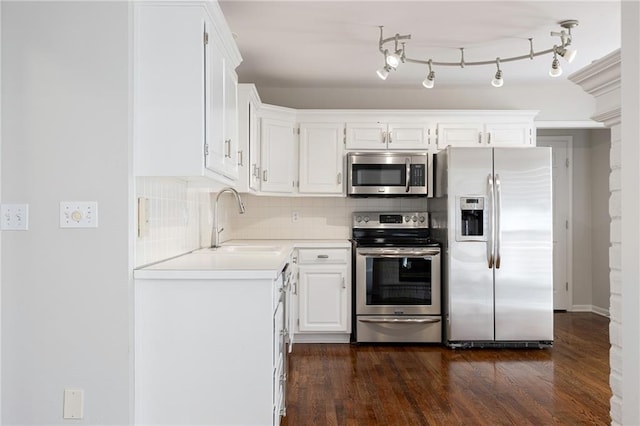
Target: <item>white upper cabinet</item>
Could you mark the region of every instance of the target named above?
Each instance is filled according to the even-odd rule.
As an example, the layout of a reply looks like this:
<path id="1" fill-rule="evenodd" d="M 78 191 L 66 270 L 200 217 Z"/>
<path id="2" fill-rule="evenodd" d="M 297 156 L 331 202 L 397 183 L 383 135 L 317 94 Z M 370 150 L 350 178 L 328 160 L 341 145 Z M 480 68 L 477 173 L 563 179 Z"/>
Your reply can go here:
<path id="1" fill-rule="evenodd" d="M 139 176 L 176 176 L 190 178 L 204 177 L 227 182 L 236 177 L 235 165 L 236 155 L 232 144 L 237 143 L 235 109 L 235 69 L 242 60 L 217 3 L 207 2 L 192 2 L 185 4 L 175 2 L 155 3 L 140 2 L 134 5 L 133 65 L 134 97 L 134 175 Z M 225 147 L 225 139 L 231 139 L 231 146 Z"/>
<path id="2" fill-rule="evenodd" d="M 437 145 L 438 149 L 443 149 L 449 146 L 476 147 L 522 147 L 535 146 L 535 128 L 533 122 L 533 115 L 529 120 L 511 121 L 498 118 L 490 118 L 485 121 L 453 122 L 439 123 L 437 127 Z"/>
<path id="3" fill-rule="evenodd" d="M 428 150 L 430 143 L 430 127 L 428 123 L 418 122 L 413 123 L 407 122 L 376 122 L 362 123 L 348 122 L 346 126 L 346 149 L 351 151 L 360 150 Z"/>
<path id="4" fill-rule="evenodd" d="M 344 123 L 300 123 L 299 160 L 299 193 L 328 194 L 344 194 Z"/>
<path id="5" fill-rule="evenodd" d="M 259 125 L 258 110 L 260 106 L 260 99 L 254 84 L 238 84 L 238 144 L 238 171 L 239 177 L 237 186 L 237 190 L 241 192 L 255 192 L 260 190 L 260 169 L 259 132 Z"/>
<path id="6" fill-rule="evenodd" d="M 260 159 L 261 165 L 260 175 L 261 179 L 261 191 L 265 192 L 280 193 L 293 193 L 296 178 L 295 174 L 296 166 L 296 148 L 295 143 L 296 137 L 295 122 L 286 120 L 267 118 L 261 118 L 261 145 L 260 149 L 261 155 Z"/>

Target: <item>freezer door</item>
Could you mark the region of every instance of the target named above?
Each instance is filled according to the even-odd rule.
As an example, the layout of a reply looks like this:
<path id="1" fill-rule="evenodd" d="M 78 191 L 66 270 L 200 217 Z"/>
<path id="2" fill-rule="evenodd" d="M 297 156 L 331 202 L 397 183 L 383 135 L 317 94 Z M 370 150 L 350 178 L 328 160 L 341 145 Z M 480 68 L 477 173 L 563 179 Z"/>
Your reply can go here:
<path id="1" fill-rule="evenodd" d="M 497 341 L 525 341 L 553 340 L 553 331 L 552 206 L 551 148 L 524 148 L 520 149 L 494 149 L 494 174 L 496 186 L 496 231 L 495 308 L 495 337 Z"/>
<path id="2" fill-rule="evenodd" d="M 457 229 L 460 225 L 460 197 L 478 196 L 486 199 L 485 214 L 491 214 L 488 180 L 492 170 L 492 150 L 488 148 L 449 148 L 448 157 L 448 220 L 449 226 L 448 239 L 449 251 L 448 266 L 448 284 L 445 290 L 446 300 L 445 306 L 447 310 L 446 337 L 448 341 L 490 341 L 494 339 L 493 286 L 493 269 L 489 266 L 487 251 L 490 240 L 460 241 L 456 238 Z"/>

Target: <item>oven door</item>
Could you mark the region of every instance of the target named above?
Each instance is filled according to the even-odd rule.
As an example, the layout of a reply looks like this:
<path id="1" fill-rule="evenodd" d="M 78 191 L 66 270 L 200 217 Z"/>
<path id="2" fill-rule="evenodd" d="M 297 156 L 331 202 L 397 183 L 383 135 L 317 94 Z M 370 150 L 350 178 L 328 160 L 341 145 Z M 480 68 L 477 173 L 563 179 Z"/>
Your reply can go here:
<path id="1" fill-rule="evenodd" d="M 356 251 L 356 315 L 441 315 L 441 279 L 440 248 L 434 247 L 406 248 L 374 248 L 358 247 Z"/>

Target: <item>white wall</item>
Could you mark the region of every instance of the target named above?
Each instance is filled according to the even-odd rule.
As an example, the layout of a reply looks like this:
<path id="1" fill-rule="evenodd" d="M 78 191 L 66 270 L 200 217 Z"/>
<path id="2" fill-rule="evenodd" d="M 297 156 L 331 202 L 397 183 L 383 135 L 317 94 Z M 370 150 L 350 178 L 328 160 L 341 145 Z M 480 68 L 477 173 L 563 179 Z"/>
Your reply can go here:
<path id="1" fill-rule="evenodd" d="M 606 314 L 609 309 L 609 221 L 608 203 L 609 149 L 610 133 L 608 129 L 538 129 L 537 136 L 571 136 L 573 140 L 572 156 L 573 170 L 572 216 L 570 220 L 573 238 L 571 244 L 573 255 L 573 263 L 571 267 L 574 308 L 579 310 L 586 309 Z"/>
<path id="2" fill-rule="evenodd" d="M 129 68 L 128 36 L 129 5 L 125 2 L 6 2 L 2 3 L 2 202 L 24 202 L 30 205 L 29 231 L 3 231 L 1 268 L 2 300 L 2 423 L 9 425 L 49 425 L 70 423 L 62 419 L 62 397 L 64 388 L 85 390 L 84 419 L 71 422 L 75 424 L 121 425 L 128 423 L 130 414 L 130 236 L 133 194 L 130 189 Z M 99 229 L 59 229 L 59 203 L 64 200 L 98 201 L 99 207 Z"/>
<path id="3" fill-rule="evenodd" d="M 436 88 L 429 90 L 418 87 L 414 89 L 386 87 L 381 89 L 327 88 L 291 88 L 257 87 L 261 98 L 264 103 L 300 109 L 320 109 L 324 108 L 355 109 L 522 109 L 541 110 L 535 120 L 542 121 L 559 121 L 590 120 L 595 110 L 595 100 L 578 86 L 568 81 L 555 81 L 547 84 L 537 84 L 533 86 L 504 86 L 498 89 L 492 87 L 462 86 L 455 88 Z"/>

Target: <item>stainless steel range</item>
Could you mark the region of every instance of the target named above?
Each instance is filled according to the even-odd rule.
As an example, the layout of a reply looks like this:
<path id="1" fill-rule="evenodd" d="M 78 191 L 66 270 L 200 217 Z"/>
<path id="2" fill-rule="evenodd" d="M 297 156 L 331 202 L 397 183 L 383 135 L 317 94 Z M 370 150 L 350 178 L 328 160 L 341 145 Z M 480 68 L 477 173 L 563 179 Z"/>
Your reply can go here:
<path id="1" fill-rule="evenodd" d="M 442 342 L 440 246 L 429 238 L 428 212 L 358 212 L 353 215 L 352 235 L 355 248 L 355 336 L 356 342 Z"/>

